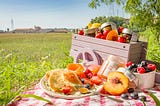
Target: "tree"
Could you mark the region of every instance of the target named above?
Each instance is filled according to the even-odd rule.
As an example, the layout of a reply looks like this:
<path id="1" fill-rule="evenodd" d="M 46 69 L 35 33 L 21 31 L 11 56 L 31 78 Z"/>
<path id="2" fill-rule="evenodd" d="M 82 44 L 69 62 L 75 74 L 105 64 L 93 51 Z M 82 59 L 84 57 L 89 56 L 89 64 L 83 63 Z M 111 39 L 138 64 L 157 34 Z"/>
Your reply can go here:
<path id="1" fill-rule="evenodd" d="M 159 43 L 160 39 L 160 26 L 159 28 L 160 22 L 160 0 L 91 0 L 91 3 L 90 1 L 89 6 L 92 8 L 96 8 L 102 4 L 104 4 L 108 5 L 114 2 L 115 2 L 119 5 L 123 5 L 126 12 L 130 13 L 131 16 L 130 21 L 130 26 L 133 27 L 133 26 L 138 28 L 141 31 L 142 28 L 143 30 L 147 28 L 149 28 L 155 32 L 154 35 L 156 37 L 154 37 L 156 41 L 158 41 L 159 44 L 160 42 Z"/>
<path id="2" fill-rule="evenodd" d="M 115 16 L 111 16 L 107 18 L 107 21 L 109 22 L 113 22 L 118 26 L 116 27 L 123 26 L 124 24 L 128 24 L 126 22 L 126 19 L 122 17 Z"/>
<path id="3" fill-rule="evenodd" d="M 126 21 L 126 19 L 121 17 L 115 16 L 105 17 L 107 16 L 100 16 L 98 17 L 93 18 L 95 19 L 91 19 L 90 23 L 101 23 L 102 24 L 106 22 L 113 22 L 118 26 L 116 27 L 123 26 L 123 24 L 127 24 Z"/>
<path id="4" fill-rule="evenodd" d="M 159 57 L 157 61 L 155 58 L 155 56 L 157 57 L 159 56 L 160 46 L 160 0 L 91 0 L 90 4 L 89 2 L 89 7 L 94 8 L 96 8 L 102 4 L 104 4 L 108 5 L 115 2 L 119 5 L 122 5 L 124 8 L 126 12 L 130 13 L 130 19 L 129 24 L 130 27 L 138 29 L 139 31 L 143 33 L 143 35 L 148 36 L 148 50 L 149 52 L 147 54 L 149 53 L 150 54 L 149 59 L 160 63 L 160 59 Z M 154 51 L 156 52 L 153 52 Z"/>
<path id="5" fill-rule="evenodd" d="M 101 23 L 101 24 L 107 21 L 107 18 L 104 16 L 98 16 L 100 17 L 95 17 L 93 20 L 92 18 L 90 22 L 93 23 Z"/>

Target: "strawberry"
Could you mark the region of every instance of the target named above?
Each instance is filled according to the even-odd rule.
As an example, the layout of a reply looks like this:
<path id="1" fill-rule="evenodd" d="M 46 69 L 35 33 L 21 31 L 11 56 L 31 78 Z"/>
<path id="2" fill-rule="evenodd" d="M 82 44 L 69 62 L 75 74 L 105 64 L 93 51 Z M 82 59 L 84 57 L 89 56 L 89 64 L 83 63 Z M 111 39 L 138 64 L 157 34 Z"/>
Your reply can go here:
<path id="1" fill-rule="evenodd" d="M 86 69 L 84 73 L 87 75 L 87 74 L 91 73 L 91 70 L 87 69 Z"/>
<path id="2" fill-rule="evenodd" d="M 153 71 L 156 69 L 156 65 L 154 64 L 148 64 L 147 67 L 148 68 Z"/>
<path id="3" fill-rule="evenodd" d="M 70 94 L 72 90 L 73 89 L 69 86 L 65 86 L 62 88 L 62 92 L 65 94 Z"/>
<path id="4" fill-rule="evenodd" d="M 94 76 L 91 78 L 91 82 L 92 82 L 97 85 L 101 84 L 102 82 L 102 78 L 101 80 L 98 76 Z"/>
<path id="5" fill-rule="evenodd" d="M 146 71 L 144 67 L 137 67 L 137 72 L 140 73 L 145 73 Z"/>
<path id="6" fill-rule="evenodd" d="M 91 71 L 90 73 L 87 74 L 87 78 L 90 78 L 88 79 L 92 78 L 93 75 Z"/>
<path id="7" fill-rule="evenodd" d="M 86 78 L 87 77 L 85 73 L 81 73 L 78 75 L 79 79 Z"/>

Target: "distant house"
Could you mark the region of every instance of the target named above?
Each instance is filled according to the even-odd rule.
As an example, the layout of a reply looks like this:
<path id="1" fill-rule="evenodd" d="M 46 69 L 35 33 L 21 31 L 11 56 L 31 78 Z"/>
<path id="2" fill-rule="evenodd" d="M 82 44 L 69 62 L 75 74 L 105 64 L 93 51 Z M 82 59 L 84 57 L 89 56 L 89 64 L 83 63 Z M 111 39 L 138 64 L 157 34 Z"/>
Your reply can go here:
<path id="1" fill-rule="evenodd" d="M 54 32 L 54 29 L 49 28 L 47 29 L 41 29 L 35 32 L 40 33 L 49 33 Z"/>
<path id="2" fill-rule="evenodd" d="M 66 29 L 54 29 L 54 33 L 67 33 L 70 32 Z"/>
<path id="3" fill-rule="evenodd" d="M 34 28 L 18 28 L 13 31 L 13 33 L 53 33 L 51 32 L 56 33 L 67 33 L 70 31 L 68 29 L 64 28 L 59 28 L 51 29 L 53 28 L 42 29 L 42 28 L 38 26 L 34 26 Z"/>
<path id="4" fill-rule="evenodd" d="M 34 31 L 34 29 L 32 28 L 18 28 L 13 31 L 15 33 L 33 33 Z"/>

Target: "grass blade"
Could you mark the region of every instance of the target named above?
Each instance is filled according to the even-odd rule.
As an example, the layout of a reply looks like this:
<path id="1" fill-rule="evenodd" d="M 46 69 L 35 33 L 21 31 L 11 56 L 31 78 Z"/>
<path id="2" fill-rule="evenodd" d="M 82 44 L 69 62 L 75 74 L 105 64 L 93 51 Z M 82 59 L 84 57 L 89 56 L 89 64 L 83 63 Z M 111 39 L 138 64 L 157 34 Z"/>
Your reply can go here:
<path id="1" fill-rule="evenodd" d="M 149 96 L 152 97 L 156 104 L 156 106 L 160 106 L 160 100 L 152 93 L 148 93 Z"/>
<path id="2" fill-rule="evenodd" d="M 28 97 L 34 98 L 38 100 L 44 101 L 54 106 L 56 105 L 51 102 L 51 101 L 40 96 L 35 95 L 31 94 L 23 94 L 18 96 L 17 96 L 14 101 L 17 101 L 21 99 L 22 98 L 30 98 Z"/>

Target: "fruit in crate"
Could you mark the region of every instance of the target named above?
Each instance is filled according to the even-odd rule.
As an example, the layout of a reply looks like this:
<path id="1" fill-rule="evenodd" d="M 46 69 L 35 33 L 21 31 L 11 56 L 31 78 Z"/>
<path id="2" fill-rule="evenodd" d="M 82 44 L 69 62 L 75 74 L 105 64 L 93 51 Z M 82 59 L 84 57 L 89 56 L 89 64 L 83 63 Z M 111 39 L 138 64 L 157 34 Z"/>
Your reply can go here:
<path id="1" fill-rule="evenodd" d="M 92 27 L 92 23 L 88 23 L 87 26 L 88 30 L 89 29 Z"/>
<path id="2" fill-rule="evenodd" d="M 107 36 L 110 31 L 111 30 L 104 30 L 103 32 L 103 36 L 107 37 Z"/>
<path id="3" fill-rule="evenodd" d="M 110 71 L 107 77 L 107 82 L 105 82 L 104 87 L 104 88 L 106 91 L 107 92 L 112 95 L 121 95 L 123 93 L 127 92 L 129 84 L 129 80 L 123 73 L 116 71 L 112 71 L 111 73 Z"/>
<path id="4" fill-rule="evenodd" d="M 119 36 L 121 34 L 124 28 L 125 27 L 120 26 L 118 29 Z"/>
<path id="5" fill-rule="evenodd" d="M 96 36 L 94 37 L 97 38 L 102 38 L 103 34 L 101 32 L 97 32 Z"/>
<path id="6" fill-rule="evenodd" d="M 118 36 L 118 42 L 125 43 L 126 43 L 126 38 L 123 36 Z"/>
<path id="7" fill-rule="evenodd" d="M 118 34 L 116 30 L 111 30 L 108 34 L 106 38 L 106 40 L 117 41 L 118 39 Z"/>
<path id="8" fill-rule="evenodd" d="M 93 23 L 91 27 L 92 28 L 99 28 L 101 25 L 101 23 Z"/>
<path id="9" fill-rule="evenodd" d="M 84 29 L 83 31 L 82 29 L 78 31 L 79 36 L 80 35 L 84 35 Z"/>
<path id="10" fill-rule="evenodd" d="M 85 35 L 93 37 L 95 37 L 96 33 L 99 29 L 99 27 L 102 25 L 99 23 L 92 23 L 94 24 L 90 23 L 86 26 L 89 28 L 85 29 L 84 34 L 85 32 Z"/>

